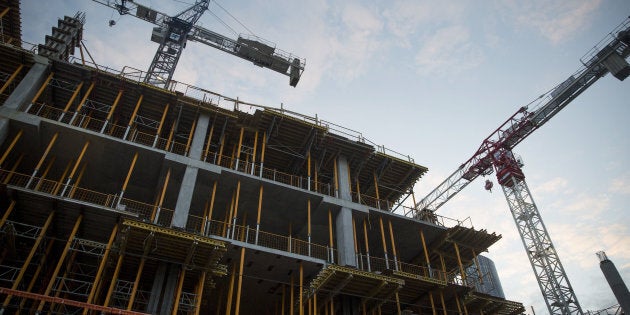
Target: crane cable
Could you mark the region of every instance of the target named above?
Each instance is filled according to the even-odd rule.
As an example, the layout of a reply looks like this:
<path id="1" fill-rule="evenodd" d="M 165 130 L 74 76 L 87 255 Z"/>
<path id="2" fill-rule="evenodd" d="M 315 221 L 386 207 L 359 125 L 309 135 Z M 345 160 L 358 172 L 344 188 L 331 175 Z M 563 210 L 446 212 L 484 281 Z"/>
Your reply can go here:
<path id="1" fill-rule="evenodd" d="M 217 4 L 216 5 L 229 15 L 233 19 L 245 29 L 248 31 L 250 35 L 255 35 L 250 29 L 241 22 L 228 11 L 220 5 L 217 1 L 212 1 Z"/>

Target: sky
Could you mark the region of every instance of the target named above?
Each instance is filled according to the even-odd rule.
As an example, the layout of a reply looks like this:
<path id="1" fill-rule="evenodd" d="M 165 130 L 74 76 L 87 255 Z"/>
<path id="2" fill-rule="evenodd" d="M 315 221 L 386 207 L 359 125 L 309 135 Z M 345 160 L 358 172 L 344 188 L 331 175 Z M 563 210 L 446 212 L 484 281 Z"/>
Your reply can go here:
<path id="1" fill-rule="evenodd" d="M 238 1 L 216 0 L 199 22 L 204 27 L 233 38 L 249 31 L 306 60 L 306 69 L 296 89 L 288 85 L 288 78 L 198 43 L 189 43 L 180 59 L 174 79 L 252 103 L 284 108 L 326 120 L 356 131 L 371 141 L 413 158 L 415 162 L 430 169 L 414 188 L 417 199 L 425 196 L 472 155 L 484 139 L 518 109 L 568 78 L 581 67 L 580 58 L 630 14 L 630 0 L 519 1 L 427 0 L 309 0 L 258 0 Z M 630 79 L 622 82 L 607 74 L 513 150 L 524 159 L 526 180 L 574 290 L 584 311 L 602 309 L 617 303 L 602 274 L 595 253 L 604 249 L 625 280 L 630 282 L 630 169 L 630 123 Z M 74 14 L 78 9 L 87 13 L 84 40 L 96 63 L 120 70 L 124 65 L 147 70 L 158 45 L 149 41 L 152 25 L 131 16 L 125 16 L 94 2 L 83 0 L 50 0 L 45 6 L 36 0 L 22 0 L 23 40 L 40 44 L 58 17 Z M 544 314 L 548 312 L 504 197 L 492 175 L 496 187 L 491 194 L 483 189 L 484 178 L 479 178 L 437 211 L 440 215 L 462 219 L 470 217 L 475 229 L 486 229 L 504 237 L 484 255 L 494 260 L 507 298 L 524 303 L 528 313 Z M 193 1 L 137 0 L 171 16 Z M 108 27 L 108 20 L 116 20 L 116 26 Z M 224 27 L 219 18 L 232 28 Z"/>

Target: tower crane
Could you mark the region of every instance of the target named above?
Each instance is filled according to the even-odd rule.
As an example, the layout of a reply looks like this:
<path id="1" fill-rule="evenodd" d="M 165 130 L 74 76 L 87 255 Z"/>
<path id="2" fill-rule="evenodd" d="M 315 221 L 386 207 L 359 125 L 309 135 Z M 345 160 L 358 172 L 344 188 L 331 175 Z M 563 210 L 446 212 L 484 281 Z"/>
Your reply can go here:
<path id="1" fill-rule="evenodd" d="M 114 9 L 121 15 L 129 14 L 155 25 L 152 32 L 151 41 L 160 44 L 145 77 L 144 82 L 156 86 L 166 88 L 171 80 L 182 52 L 188 40 L 199 42 L 254 63 L 255 65 L 269 69 L 288 76 L 290 86 L 296 86 L 304 70 L 305 61 L 293 55 L 276 48 L 274 44 L 255 36 L 241 35 L 235 40 L 204 28 L 195 24 L 208 8 L 211 0 L 196 0 L 195 3 L 175 16 L 170 16 L 130 0 L 93 0 L 93 1 Z M 115 21 L 111 20 L 110 26 L 114 25 Z"/>
<path id="2" fill-rule="evenodd" d="M 434 212 L 479 176 L 484 176 L 496 173 L 497 180 L 504 193 L 541 291 L 550 314 L 574 315 L 583 313 L 526 182 L 521 160 L 511 152 L 514 147 L 547 122 L 555 115 L 599 79 L 609 72 L 621 81 L 630 76 L 630 66 L 627 61 L 630 51 L 630 16 L 581 59 L 582 67 L 573 75 L 547 93 L 542 95 L 533 108 L 522 107 L 495 130 L 482 142 L 477 151 L 452 174 L 411 209 L 406 211 L 405 215 L 432 222 Z"/>

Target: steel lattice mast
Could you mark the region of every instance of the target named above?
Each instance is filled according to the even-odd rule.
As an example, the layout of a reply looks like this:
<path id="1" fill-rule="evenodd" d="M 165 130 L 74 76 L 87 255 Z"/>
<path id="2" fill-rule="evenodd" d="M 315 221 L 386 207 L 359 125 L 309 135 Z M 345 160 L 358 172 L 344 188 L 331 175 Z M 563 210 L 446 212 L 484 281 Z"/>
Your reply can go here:
<path id="1" fill-rule="evenodd" d="M 479 176 L 489 175 L 494 171 L 503 190 L 550 314 L 579 315 L 583 314 L 551 239 L 525 181 L 525 177 L 521 169 L 522 163 L 513 156 L 512 149 L 529 135 L 548 121 L 567 105 L 599 79 L 609 72 L 621 81 L 630 76 L 630 66 L 626 60 L 630 54 L 630 19 L 629 17 L 581 59 L 583 66 L 580 70 L 546 94 L 539 97 L 536 106 L 531 110 L 526 106 L 521 108 L 485 139 L 475 154 L 462 165 L 437 187 L 405 214 L 423 220 L 433 220 L 433 213 Z"/>

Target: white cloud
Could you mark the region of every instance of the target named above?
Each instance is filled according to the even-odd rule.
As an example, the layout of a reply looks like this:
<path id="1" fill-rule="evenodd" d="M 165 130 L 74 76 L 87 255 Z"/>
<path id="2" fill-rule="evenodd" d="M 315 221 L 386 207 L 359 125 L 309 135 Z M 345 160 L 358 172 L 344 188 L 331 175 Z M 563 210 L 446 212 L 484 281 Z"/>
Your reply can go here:
<path id="1" fill-rule="evenodd" d="M 610 193 L 617 193 L 626 195 L 630 194 L 630 174 L 626 174 L 616 178 L 612 179 L 609 189 Z"/>
<path id="2" fill-rule="evenodd" d="M 423 45 L 415 57 L 415 61 L 418 68 L 418 72 L 425 75 L 440 74 L 448 74 L 457 73 L 477 66 L 482 63 L 484 57 L 479 47 L 472 43 L 468 29 L 460 25 L 455 25 L 440 29 L 434 34 L 425 40 Z"/>
<path id="3" fill-rule="evenodd" d="M 589 24 L 594 11 L 600 7 L 602 0 L 583 0 L 579 1 L 520 1 L 502 2 L 509 7 L 508 19 L 513 20 L 519 25 L 535 29 L 542 35 L 555 44 L 562 42 L 573 36 Z"/>
<path id="4" fill-rule="evenodd" d="M 566 178 L 556 177 L 544 183 L 537 185 L 535 189 L 536 190 L 536 194 L 541 193 L 554 193 L 563 192 L 567 187 L 568 182 Z"/>
<path id="5" fill-rule="evenodd" d="M 411 38 L 426 27 L 422 27 L 430 23 L 441 23 L 439 22 L 453 23 L 461 20 L 462 16 L 465 12 L 465 3 L 460 1 L 456 2 L 449 1 L 437 5 L 432 1 L 402 0 L 393 2 L 384 10 L 383 15 L 387 21 L 387 29 L 394 35 L 398 37 L 398 42 L 405 46 L 409 46 Z"/>

